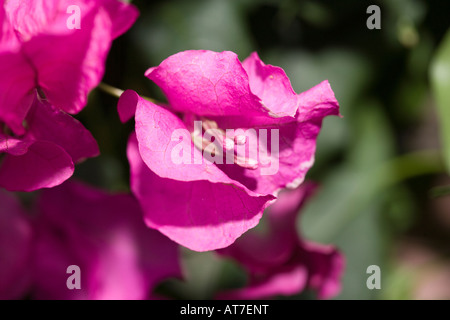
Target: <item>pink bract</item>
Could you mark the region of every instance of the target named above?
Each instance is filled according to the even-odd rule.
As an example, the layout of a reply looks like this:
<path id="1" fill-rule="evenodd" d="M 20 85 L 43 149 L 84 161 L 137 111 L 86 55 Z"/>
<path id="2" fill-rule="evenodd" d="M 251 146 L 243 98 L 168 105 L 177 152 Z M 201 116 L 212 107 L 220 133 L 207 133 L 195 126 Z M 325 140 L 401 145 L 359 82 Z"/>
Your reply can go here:
<path id="1" fill-rule="evenodd" d="M 257 224 L 264 210 L 275 198 L 279 190 L 286 187 L 293 188 L 301 184 L 309 168 L 313 165 L 317 139 L 324 116 L 339 114 L 339 107 L 329 83 L 325 81 L 305 92 L 299 94 L 295 93 L 285 72 L 279 67 L 264 64 L 255 52 L 241 64 L 236 54 L 228 51 L 216 52 L 201 50 L 191 50 L 178 53 L 166 59 L 159 66 L 148 69 L 145 75 L 157 84 L 167 96 L 168 106 L 163 106 L 144 99 L 135 92 L 128 89 L 121 97 L 118 105 L 119 116 L 123 122 L 135 115 L 136 133 L 130 139 L 128 154 L 131 170 L 131 188 L 143 207 L 146 223 L 151 227 L 157 229 L 175 241 L 191 249 L 199 251 L 212 250 L 228 246 L 249 229 Z M 222 133 L 225 142 L 225 130 L 254 130 L 259 136 L 265 130 L 269 141 L 266 146 L 257 144 L 258 159 L 252 162 L 216 163 L 205 157 L 198 145 L 193 142 L 199 132 L 195 128 L 194 121 L 201 121 L 205 125 L 200 131 L 211 128 Z M 192 150 L 188 160 L 201 159 L 200 163 L 180 163 L 173 160 L 174 149 Z M 269 163 L 279 163 L 279 168 L 272 174 L 263 173 Z M 277 153 L 272 138 L 277 136 L 273 132 L 279 134 Z M 237 144 L 238 134 L 227 141 Z M 177 139 L 173 139 L 174 132 L 179 132 Z M 247 139 L 240 144 L 250 144 Z"/>
<path id="2" fill-rule="evenodd" d="M 0 0 L 0 177 L 0 186 L 12 191 L 31 191 L 42 188 L 49 188 L 60 184 L 74 174 L 74 164 L 86 158 L 98 155 L 98 147 L 92 135 L 78 122 L 65 113 L 78 113 L 86 105 L 88 93 L 99 83 L 103 75 L 106 57 L 113 40 L 131 27 L 138 15 L 137 9 L 132 5 L 116 0 L 48 0 Z M 79 28 L 70 24 L 78 9 L 80 23 Z"/>
<path id="3" fill-rule="evenodd" d="M 26 118 L 28 129 L 24 136 L 17 138 L 0 133 L 0 156 L 4 157 L 0 165 L 0 186 L 12 191 L 31 191 L 43 188 L 53 187 L 60 184 L 72 176 L 74 169 L 74 164 L 86 158 L 97 156 L 99 152 L 97 144 L 90 132 L 79 122 L 69 115 L 57 109 L 48 103 L 36 98 L 30 109 Z"/>
<path id="4" fill-rule="evenodd" d="M 134 6 L 115 0 L 97 0 L 93 1 L 83 0 L 0 0 L 0 122 L 4 122 L 15 134 L 20 135 L 26 132 L 22 124 L 34 100 L 36 93 L 35 89 L 39 88 L 51 104 L 57 108 L 69 113 L 77 113 L 86 105 L 87 95 L 100 81 L 103 75 L 106 57 L 113 40 L 128 29 L 137 18 L 138 12 Z M 72 11 L 68 10 L 71 6 L 78 6 L 80 14 L 80 29 L 73 29 L 68 27 Z"/>
<path id="5" fill-rule="evenodd" d="M 128 194 L 109 194 L 77 182 L 69 181 L 58 187 L 43 191 L 39 201 L 39 213 L 36 223 L 36 237 L 33 257 L 34 283 L 31 298 L 40 299 L 129 299 L 136 300 L 140 299 L 159 298 L 152 292 L 160 282 L 169 277 L 181 277 L 178 253 L 178 246 L 157 231 L 147 228 L 142 219 L 142 213 L 136 200 Z M 66 283 L 69 276 L 66 272 L 69 265 L 75 265 L 80 268 L 81 289 L 68 290 Z"/>
<path id="6" fill-rule="evenodd" d="M 265 215 L 267 219 L 267 230 L 259 232 L 251 230 L 229 247 L 216 251 L 221 255 L 232 258 L 242 265 L 247 272 L 249 279 L 247 285 L 243 288 L 227 291 L 218 296 L 223 299 L 262 299 L 275 297 L 281 295 L 297 295 L 307 288 L 314 289 L 320 299 L 330 298 L 340 293 L 340 282 L 344 267 L 344 258 L 338 250 L 332 246 L 312 243 L 300 238 L 297 234 L 295 226 L 299 211 L 307 199 L 315 189 L 315 185 L 308 182 L 296 189 L 283 192 L 273 205 L 269 207 Z"/>
<path id="7" fill-rule="evenodd" d="M 30 259 L 32 250 L 33 236 L 31 222 L 24 209 L 14 195 L 3 190 L 0 190 L 0 255 L 1 259 L 0 266 L 0 300 L 15 299 L 19 299 L 29 289 L 31 278 Z"/>

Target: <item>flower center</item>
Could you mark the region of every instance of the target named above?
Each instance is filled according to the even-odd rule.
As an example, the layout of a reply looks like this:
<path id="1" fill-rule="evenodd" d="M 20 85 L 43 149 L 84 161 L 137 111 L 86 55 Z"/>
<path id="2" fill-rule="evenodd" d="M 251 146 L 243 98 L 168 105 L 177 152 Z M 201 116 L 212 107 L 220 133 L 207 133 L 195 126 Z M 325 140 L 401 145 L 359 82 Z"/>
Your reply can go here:
<path id="1" fill-rule="evenodd" d="M 197 119 L 195 116 L 185 117 L 185 119 L 194 124 L 190 131 L 192 140 L 196 148 L 204 153 L 209 152 L 213 158 L 217 157 L 226 158 L 226 163 L 228 164 L 232 163 L 244 168 L 253 170 L 258 168 L 259 164 L 255 155 L 254 157 L 250 151 L 247 156 L 247 154 L 245 146 L 249 140 L 247 136 L 243 134 L 235 134 L 235 130 L 231 129 L 226 131 L 220 128 L 215 121 L 204 118 Z M 227 160 L 232 159 L 232 161 Z"/>

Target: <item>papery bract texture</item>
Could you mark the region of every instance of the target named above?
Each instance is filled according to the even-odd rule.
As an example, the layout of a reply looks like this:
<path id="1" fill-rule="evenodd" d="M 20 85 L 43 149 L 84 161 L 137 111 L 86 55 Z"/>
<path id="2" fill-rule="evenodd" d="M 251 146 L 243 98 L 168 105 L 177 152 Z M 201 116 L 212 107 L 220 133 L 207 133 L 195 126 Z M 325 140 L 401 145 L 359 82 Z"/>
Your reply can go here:
<path id="1" fill-rule="evenodd" d="M 149 169 L 142 159 L 138 147 L 137 139 L 133 135 L 128 142 L 128 157 L 131 168 L 131 187 L 135 195 L 144 209 L 145 221 L 149 227 L 157 229 L 173 240 L 193 250 L 204 251 L 228 246 L 248 229 L 256 226 L 271 196 L 258 196 L 240 186 L 229 181 L 224 183 L 205 180 L 191 181 L 181 181 L 168 178 L 162 178 Z"/>
<path id="2" fill-rule="evenodd" d="M 269 207 L 265 216 L 267 220 L 267 229 L 260 232 L 256 230 L 251 230 L 229 247 L 216 251 L 221 255 L 232 258 L 240 264 L 247 271 L 249 279 L 247 285 L 243 288 L 228 291 L 220 294 L 217 298 L 228 299 L 261 299 L 275 297 L 281 295 L 292 295 L 300 293 L 307 288 L 313 289 L 317 292 L 317 296 L 322 299 L 331 298 L 339 293 L 341 277 L 344 269 L 344 258 L 340 252 L 332 246 L 328 246 L 312 243 L 298 236 L 295 227 L 298 214 L 301 207 L 316 187 L 309 181 L 296 189 L 283 192 L 273 205 Z"/>
<path id="3" fill-rule="evenodd" d="M 0 190 L 0 300 L 14 299 L 18 299 L 22 298 L 29 288 L 30 284 L 31 276 L 30 260 L 31 256 L 33 235 L 31 222 L 24 209 L 13 194 Z"/>
<path id="4" fill-rule="evenodd" d="M 157 67 L 151 68 L 146 73 L 147 77 L 155 82 L 167 96 L 171 108 L 184 114 L 191 114 L 214 121 L 220 129 L 267 130 L 279 130 L 279 152 L 272 152 L 271 143 L 267 142 L 268 159 L 264 159 L 265 154 L 258 144 L 259 167 L 250 169 L 228 165 L 219 165 L 221 169 L 234 180 L 239 181 L 253 191 L 264 194 L 274 194 L 283 187 L 295 187 L 302 182 L 306 173 L 313 164 L 317 137 L 324 116 L 340 114 L 338 104 L 328 82 L 324 81 L 306 92 L 295 94 L 285 73 L 281 68 L 263 64 L 255 52 L 241 64 L 236 54 L 227 51 L 218 53 L 204 50 L 182 52 L 169 57 Z M 279 169 L 272 174 L 261 174 L 266 162 L 279 162 Z M 185 119 L 187 127 L 194 125 Z"/>
<path id="5" fill-rule="evenodd" d="M 97 143 L 89 131 L 77 120 L 46 102 L 35 98 L 26 118 L 28 129 L 26 133 L 19 138 L 0 133 L 0 157 L 4 157 L 0 163 L 0 186 L 12 191 L 31 191 L 43 188 L 49 188 L 60 184 L 72 176 L 74 169 L 74 164 L 86 158 L 97 156 L 99 152 Z"/>
<path id="6" fill-rule="evenodd" d="M 135 115 L 136 133 L 130 139 L 128 154 L 131 171 L 131 189 L 142 205 L 147 225 L 157 229 L 182 245 L 194 250 L 203 251 L 226 247 L 235 241 L 238 237 L 257 224 L 265 207 L 273 201 L 280 190 L 286 187 L 293 188 L 301 184 L 308 170 L 313 165 L 317 139 L 324 116 L 339 115 L 339 107 L 328 82 L 324 81 L 307 91 L 299 94 L 295 93 L 285 72 L 279 67 L 264 64 L 255 52 L 241 64 L 236 54 L 228 51 L 216 52 L 201 50 L 189 50 L 170 56 L 158 66 L 147 70 L 146 76 L 160 87 L 167 97 L 169 105 L 160 105 L 144 99 L 132 90 L 125 91 L 120 98 L 118 108 L 120 119 L 126 121 Z"/>
<path id="7" fill-rule="evenodd" d="M 48 0 L 0 0 L 0 186 L 12 191 L 29 191 L 56 186 L 68 179 L 73 173 L 75 164 L 86 158 L 95 156 L 99 153 L 97 145 L 90 133 L 79 123 L 65 113 L 78 113 L 86 105 L 88 93 L 100 82 L 103 75 L 106 57 L 113 40 L 131 27 L 138 15 L 137 9 L 132 5 L 116 0 Z"/>
<path id="8" fill-rule="evenodd" d="M 77 182 L 69 181 L 58 187 L 43 191 L 39 201 L 39 213 L 36 224 L 36 240 L 33 258 L 34 284 L 31 298 L 40 299 L 140 299 L 157 298 L 152 292 L 159 282 L 169 277 L 181 277 L 177 245 L 158 232 L 145 226 L 139 205 L 133 197 L 127 194 L 109 194 Z M 65 272 L 70 265 L 77 265 L 80 269 L 81 289 L 69 290 L 65 283 L 70 275 Z"/>
<path id="9" fill-rule="evenodd" d="M 52 105 L 69 113 L 77 113 L 85 106 L 89 91 L 98 85 L 103 75 L 105 62 L 112 40 L 127 30 L 134 22 L 138 14 L 134 6 L 115 0 L 51 0 L 47 1 L 37 0 L 2 0 L 0 11 L 0 122 L 4 122 L 16 134 L 23 134 L 25 130 L 22 124 L 33 101 L 36 94 L 34 89 L 38 89 Z M 78 19 L 79 25 L 74 20 Z"/>

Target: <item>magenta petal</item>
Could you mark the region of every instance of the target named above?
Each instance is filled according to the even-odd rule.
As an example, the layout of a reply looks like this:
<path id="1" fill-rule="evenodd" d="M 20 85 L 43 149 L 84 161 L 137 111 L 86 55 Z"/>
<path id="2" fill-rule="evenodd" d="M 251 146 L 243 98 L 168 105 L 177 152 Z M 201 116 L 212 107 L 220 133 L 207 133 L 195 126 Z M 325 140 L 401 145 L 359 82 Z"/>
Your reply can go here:
<path id="1" fill-rule="evenodd" d="M 57 109 L 45 101 L 41 102 L 36 99 L 27 117 L 27 121 L 29 129 L 27 134 L 32 136 L 36 140 L 50 141 L 60 146 L 71 156 L 74 163 L 78 162 L 86 158 L 97 156 L 99 152 L 97 143 L 90 132 L 77 120 L 71 116 Z"/>
<path id="2" fill-rule="evenodd" d="M 231 179 L 225 174 L 214 164 L 203 158 L 201 152 L 194 146 L 190 134 L 185 125 L 176 115 L 164 108 L 142 98 L 135 92 L 130 90 L 123 93 L 119 101 L 119 105 L 129 104 L 128 109 L 136 108 L 136 135 L 139 142 L 139 151 L 143 160 L 152 171 L 163 178 L 168 178 L 181 181 L 190 181 L 205 180 L 216 183 L 218 182 L 223 183 L 232 184 L 240 188 L 246 189 L 243 185 Z M 174 161 L 173 151 L 178 150 L 181 145 L 183 150 L 189 150 L 191 162 L 187 164 Z M 194 159 L 200 159 L 199 163 Z M 123 109 L 127 107 L 122 106 Z"/>
<path id="3" fill-rule="evenodd" d="M 321 245 L 300 240 L 295 227 L 295 220 L 308 197 L 314 192 L 316 186 L 311 183 L 307 183 L 294 190 L 285 191 L 268 209 L 265 215 L 267 226 L 265 232 L 261 233 L 251 231 L 247 233 L 230 246 L 217 251 L 221 255 L 231 257 L 241 264 L 249 274 L 249 283 L 243 288 L 227 292 L 219 297 L 224 298 L 253 299 L 268 298 L 278 295 L 290 295 L 299 293 L 307 286 L 317 291 L 319 298 L 323 299 L 332 297 L 339 293 L 341 277 L 344 269 L 344 258 L 335 247 Z"/>
<path id="4" fill-rule="evenodd" d="M 0 189 L 0 255 L 1 259 L 0 268 L 0 300 L 13 299 L 18 299 L 22 297 L 29 285 L 31 272 L 30 265 L 30 257 L 32 241 L 32 232 L 30 222 L 19 202 L 12 195 Z"/>
<path id="5" fill-rule="evenodd" d="M 296 231 L 296 220 L 300 210 L 308 199 L 315 193 L 319 186 L 315 183 L 310 181 L 305 181 L 301 186 L 295 189 L 287 190 L 283 190 L 278 196 L 277 200 L 270 207 L 270 213 L 268 217 L 272 227 L 277 231 L 284 231 L 288 230 L 295 233 Z"/>
<path id="6" fill-rule="evenodd" d="M 172 108 L 177 111 L 208 117 L 216 121 L 223 128 L 246 128 L 261 126 L 277 125 L 294 121 L 300 104 L 300 96 L 295 93 L 285 72 L 279 67 L 264 64 L 255 52 L 241 64 L 236 54 L 228 51 L 220 52 L 215 52 L 204 50 L 188 50 L 173 55 L 164 60 L 159 66 L 148 69 L 146 73 L 147 77 L 158 85 L 166 95 Z"/>
<path id="7" fill-rule="evenodd" d="M 112 38 L 116 38 L 129 29 L 136 19 L 138 15 L 138 11 L 133 5 L 117 0 L 99 0 L 95 1 L 83 0 L 54 0 L 50 1 L 46 0 L 7 0 L 5 6 L 9 20 L 14 29 L 18 31 L 23 41 L 26 41 L 40 33 L 55 34 L 71 33 L 70 29 L 66 27 L 67 20 L 70 16 L 67 10 L 70 6 L 78 6 L 80 9 L 80 27 L 85 28 L 84 19 L 91 10 L 106 12 L 110 19 L 114 24 L 111 34 Z"/>
<path id="8" fill-rule="evenodd" d="M 22 42 L 27 41 L 32 37 L 42 32 L 61 33 L 67 33 L 71 31 L 66 26 L 66 21 L 69 16 L 65 12 L 70 4 L 80 5 L 79 0 L 60 0 L 56 1 L 40 0 L 9 0 L 5 2 L 4 6 L 9 22 L 14 30 L 16 35 Z"/>
<path id="9" fill-rule="evenodd" d="M 298 251 L 298 237 L 295 225 L 300 209 L 316 189 L 316 185 L 310 182 L 305 182 L 302 186 L 292 190 L 287 190 L 281 193 L 277 199 L 269 206 L 265 213 L 264 219 L 268 230 L 260 233 L 251 231 L 247 233 L 236 241 L 233 245 L 217 251 L 220 254 L 229 256 L 240 262 L 246 269 L 253 273 L 266 273 L 290 261 L 294 252 Z"/>
<path id="10" fill-rule="evenodd" d="M 218 295 L 218 299 L 239 299 L 243 300 L 252 299 L 265 299 L 275 297 L 279 295 L 287 296 L 297 294 L 302 291 L 303 291 L 307 284 L 308 280 L 308 273 L 306 268 L 301 265 L 293 265 L 282 267 L 274 273 L 269 275 L 261 276 L 251 280 L 249 284 L 243 288 L 224 292 Z"/>
<path id="11" fill-rule="evenodd" d="M 5 158 L 0 166 L 0 185 L 9 190 L 28 191 L 56 186 L 70 177 L 74 170 L 74 162 L 78 162 L 85 158 L 98 155 L 99 151 L 95 140 L 90 133 L 76 120 L 63 112 L 56 109 L 46 102 L 41 102 L 36 98 L 26 120 L 29 128 L 23 139 L 13 138 L 0 134 L 0 153 L 6 153 Z"/>
<path id="12" fill-rule="evenodd" d="M 177 245 L 158 232 L 145 227 L 139 205 L 132 196 L 124 194 L 107 194 L 99 190 L 74 182 L 68 182 L 59 187 L 43 191 L 39 205 L 37 247 L 34 260 L 35 280 L 34 298 L 43 299 L 147 299 L 157 284 L 168 277 L 181 277 Z M 81 290 L 67 290 L 66 283 L 68 276 L 66 270 L 69 265 L 78 265 L 81 271 Z"/>
<path id="13" fill-rule="evenodd" d="M 38 84 L 43 90 L 49 102 L 55 106 L 69 113 L 77 113 L 86 105 L 88 92 L 97 86 L 103 75 L 106 56 L 110 47 L 111 40 L 109 32 L 111 26 L 111 22 L 107 14 L 95 14 L 96 10 L 92 10 L 83 16 L 83 28 L 70 34 L 58 35 L 41 34 L 34 37 L 27 42 L 23 44 L 23 50 L 30 59 L 38 72 Z"/>
<path id="14" fill-rule="evenodd" d="M 311 121 L 320 122 L 325 117 L 331 115 L 340 115 L 339 110 L 339 104 L 335 97 L 335 96 L 328 81 L 326 80 L 308 90 L 299 94 L 299 105 L 297 121 L 302 122 Z"/>
<path id="15" fill-rule="evenodd" d="M 345 258 L 334 246 L 327 246 L 309 242 L 306 242 L 302 244 L 305 251 L 305 256 L 308 260 L 308 267 L 310 275 L 309 278 L 309 286 L 317 290 L 319 299 L 327 299 L 335 296 L 341 291 L 341 282 L 340 280 L 345 268 Z"/>
<path id="16" fill-rule="evenodd" d="M 0 0 L 0 52 L 11 50 L 15 48 L 17 49 L 19 45 L 19 41 L 18 41 L 13 28 L 9 20 L 4 7 L 5 5 L 5 0 Z"/>
<path id="17" fill-rule="evenodd" d="M 191 137 L 184 123 L 171 112 L 149 101 L 144 100 L 133 91 L 122 94 L 121 99 L 126 99 L 130 101 L 129 95 L 134 95 L 137 103 L 135 120 L 136 124 L 136 135 L 139 142 L 139 151 L 143 160 L 150 169 L 161 177 L 183 181 L 202 180 L 208 180 L 212 182 L 227 182 L 232 183 L 230 179 L 212 163 L 203 159 L 201 152 L 194 147 Z M 202 159 L 200 164 L 187 164 L 174 162 L 172 152 L 180 143 L 184 150 L 190 150 L 197 158 Z M 172 139 L 172 134 L 178 130 L 182 133 L 182 141 Z"/>
<path id="18" fill-rule="evenodd" d="M 238 166 L 216 164 L 233 181 L 239 182 L 255 193 L 276 195 L 279 190 L 286 187 L 294 188 L 302 183 L 307 172 L 313 164 L 316 147 L 316 140 L 321 128 L 323 118 L 329 115 L 339 115 L 339 105 L 327 80 L 307 91 L 297 95 L 293 90 L 288 78 L 281 68 L 264 64 L 255 52 L 241 64 L 236 55 L 231 52 L 215 52 L 203 50 L 188 50 L 168 57 L 159 66 L 151 68 L 146 72 L 147 77 L 155 82 L 167 96 L 171 108 L 182 113 L 186 116 L 194 115 L 193 119 L 204 117 L 216 122 L 220 129 L 255 129 L 260 139 L 263 129 L 267 134 L 267 143 L 261 141 L 263 146 L 258 148 L 258 168 L 245 168 Z M 176 170 L 184 166 L 174 167 L 170 162 L 170 152 L 179 143 L 170 139 L 174 129 L 185 129 L 184 125 L 175 115 L 167 116 L 155 106 L 148 104 L 136 110 L 136 130 L 140 149 L 144 162 L 158 175 L 180 180 L 201 179 L 212 180 L 207 177 L 210 170 L 206 166 L 190 166 L 191 177 L 186 173 Z M 160 123 L 164 121 L 171 132 L 165 128 L 159 134 L 159 125 L 156 121 Z M 149 137 L 152 133 L 158 135 L 157 141 Z M 221 175 L 213 167 L 215 176 Z M 154 115 L 159 119 L 151 119 Z M 150 164 L 155 162 L 155 168 Z"/>
<path id="19" fill-rule="evenodd" d="M 74 170 L 74 166 L 71 157 L 59 146 L 51 142 L 41 141 L 37 141 L 29 145 L 26 153 L 19 155 L 7 154 L 3 160 L 0 167 L 0 186 L 12 191 L 31 191 L 43 188 L 49 188 L 60 184 L 71 176 Z"/>
<path id="20" fill-rule="evenodd" d="M 0 68 L 6 68 L 1 74 L 8 77 L 4 82 L 0 75 L 0 87 L 4 97 L 0 96 L 0 107 L 3 100 L 7 101 L 19 119 L 14 123 L 11 115 L 4 115 L 0 108 L 0 116 L 18 135 L 18 121 L 22 122 L 26 112 L 26 96 L 31 88 L 41 87 L 50 103 L 70 113 L 77 113 L 86 105 L 87 95 L 100 81 L 103 75 L 105 62 L 112 40 L 127 30 L 137 18 L 138 12 L 134 6 L 115 0 L 100 0 L 96 1 L 76 0 L 45 1 L 40 0 L 12 0 L 6 2 L 0 13 L 0 25 L 3 35 L 0 39 L 2 46 L 0 57 Z M 80 29 L 69 29 L 67 23 L 70 16 L 67 11 L 72 5 L 80 8 Z M 23 78 L 21 81 L 12 83 L 9 78 L 10 73 Z M 7 59 L 9 63 L 1 63 L 2 59 Z"/>
<path id="21" fill-rule="evenodd" d="M 124 2 L 120 0 L 103 0 L 103 5 L 108 13 L 112 22 L 113 22 L 112 29 L 113 27 L 111 36 L 113 40 L 114 39 L 126 32 L 133 24 L 139 16 L 139 12 L 136 7 L 131 4 Z"/>
<path id="22" fill-rule="evenodd" d="M 248 194 L 245 189 L 240 188 L 232 184 L 214 183 L 204 180 L 188 182 L 162 178 L 151 171 L 143 161 L 139 152 L 137 140 L 133 134 L 129 141 L 127 152 L 131 171 L 131 189 L 140 202 L 143 209 L 147 225 L 160 231 L 176 242 L 195 251 L 206 251 L 226 247 L 235 241 L 238 237 L 258 223 L 264 209 L 273 197 L 269 196 L 260 196 Z"/>
<path id="23" fill-rule="evenodd" d="M 270 65 L 265 65 L 260 59 L 256 52 L 253 52 L 242 64 L 249 77 L 250 86 L 252 93 L 259 97 L 262 101 L 265 107 L 269 109 L 271 114 L 277 117 L 282 117 L 287 116 L 294 117 L 297 111 L 299 100 L 297 95 L 292 88 L 290 81 L 286 74 L 282 68 Z"/>
<path id="24" fill-rule="evenodd" d="M 80 236 L 75 227 L 70 227 L 68 219 L 65 226 L 61 220 L 54 222 L 40 218 L 36 225 L 36 236 L 33 255 L 32 264 L 34 271 L 32 298 L 39 300 L 50 299 L 66 300 L 73 299 L 90 299 L 85 293 L 86 283 L 86 274 L 88 267 L 82 261 L 88 261 L 95 241 Z M 67 290 L 66 282 L 70 274 L 67 274 L 67 268 L 73 265 L 80 267 L 81 279 L 81 288 L 84 290 Z M 77 241 L 71 240 L 75 237 L 78 237 Z M 59 212 L 63 218 L 63 212 Z"/>
<path id="25" fill-rule="evenodd" d="M 270 165 L 263 167 L 261 166 L 254 170 L 244 169 L 238 166 L 220 165 L 220 169 L 226 173 L 232 179 L 238 181 L 254 192 L 264 194 L 276 194 L 285 187 L 294 188 L 302 183 L 306 174 L 314 163 L 314 157 L 316 149 L 316 141 L 320 128 L 321 123 L 303 123 L 291 122 L 277 128 L 279 134 L 278 145 L 278 153 L 272 151 L 274 149 L 271 143 L 271 139 L 268 138 L 268 156 L 264 161 Z M 262 149 L 258 149 L 260 157 Z M 264 175 L 262 170 L 267 170 Z"/>
<path id="26" fill-rule="evenodd" d="M 137 106 L 139 102 L 139 97 L 137 93 L 132 90 L 126 90 L 120 97 L 118 104 L 117 109 L 119 116 L 121 122 L 124 123 L 128 121 L 135 116 Z"/>
<path id="27" fill-rule="evenodd" d="M 13 138 L 0 133 L 0 154 L 3 153 L 7 153 L 11 155 L 17 156 L 24 155 L 28 150 L 29 146 L 33 144 L 33 141 L 24 141 L 20 139 Z"/>
<path id="28" fill-rule="evenodd" d="M 321 128 L 323 118 L 329 115 L 339 115 L 339 106 L 336 100 L 328 82 L 324 81 L 311 89 L 299 95 L 300 105 L 297 116 L 297 120 L 271 127 L 279 130 L 279 153 L 272 153 L 273 148 L 271 139 L 267 138 L 269 156 L 265 161 L 270 158 L 273 174 L 262 174 L 260 167 L 256 170 L 242 170 L 242 168 L 224 165 L 219 167 L 231 178 L 244 184 L 251 190 L 258 193 L 271 193 L 275 194 L 281 189 L 286 187 L 291 188 L 295 188 L 303 182 L 306 174 L 314 163 L 317 138 Z M 254 182 L 250 185 L 248 181 Z M 278 166 L 272 164 L 278 164 Z"/>
<path id="29" fill-rule="evenodd" d="M 222 255 L 234 258 L 252 274 L 267 274 L 272 270 L 287 263 L 292 258 L 292 254 L 296 249 L 299 243 L 293 242 L 289 230 L 287 237 L 284 233 L 270 234 L 267 236 L 250 231 L 245 234 L 228 247 L 218 250 L 217 252 Z"/>
<path id="30" fill-rule="evenodd" d="M 265 110 L 259 98 L 250 92 L 249 79 L 236 54 L 228 51 L 218 53 L 204 50 L 189 50 L 170 56 L 157 67 L 151 68 L 146 72 L 146 76 L 157 84 L 166 95 L 171 106 L 177 111 L 188 112 L 205 116 L 213 116 L 254 115 L 267 115 L 267 110 Z"/>
<path id="31" fill-rule="evenodd" d="M 29 66 L 24 56 L 19 53 L 0 52 L 0 121 L 5 123 L 18 135 L 22 135 L 25 131 L 22 124 L 28 111 L 32 104 L 35 94 L 35 75 L 31 66 Z"/>

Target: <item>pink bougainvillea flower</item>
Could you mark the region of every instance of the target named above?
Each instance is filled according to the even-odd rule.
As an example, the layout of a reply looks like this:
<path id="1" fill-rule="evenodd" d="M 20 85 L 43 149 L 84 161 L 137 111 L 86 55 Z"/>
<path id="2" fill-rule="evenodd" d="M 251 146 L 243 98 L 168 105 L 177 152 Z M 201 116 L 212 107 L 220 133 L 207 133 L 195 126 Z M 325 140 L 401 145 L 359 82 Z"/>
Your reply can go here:
<path id="1" fill-rule="evenodd" d="M 97 144 L 90 132 L 79 122 L 69 115 L 55 108 L 47 102 L 35 98 L 26 118 L 28 128 L 24 136 L 16 137 L 0 132 L 0 186 L 12 191 L 31 191 L 43 188 L 53 187 L 62 183 L 72 175 L 74 170 L 74 164 L 88 157 L 96 156 L 99 152 Z"/>
<path id="2" fill-rule="evenodd" d="M 292 295 L 297 294 L 308 288 L 316 290 L 320 299 L 331 298 L 340 292 L 340 280 L 344 267 L 344 258 L 336 248 L 309 242 L 299 238 L 295 227 L 298 214 L 301 207 L 314 190 L 316 186 L 308 182 L 296 189 L 282 192 L 279 197 L 268 209 L 266 214 L 267 222 L 266 228 L 262 230 L 251 230 L 230 246 L 217 251 L 221 255 L 233 258 L 242 265 L 249 275 L 248 284 L 243 288 L 235 289 L 221 294 L 218 298 L 229 299 L 260 299 L 269 298 L 281 295 Z"/>
<path id="3" fill-rule="evenodd" d="M 0 0 L 0 124 L 4 122 L 17 136 L 25 133 L 23 122 L 35 98 L 36 89 L 55 107 L 69 113 L 77 113 L 86 105 L 87 95 L 91 89 L 97 86 L 103 75 L 105 62 L 112 40 L 126 31 L 134 22 L 139 12 L 134 6 L 115 0 Z"/>
<path id="4" fill-rule="evenodd" d="M 134 22 L 138 14 L 137 9 L 131 5 L 115 0 L 98 0 L 94 1 L 82 0 L 0 0 L 0 186 L 10 190 L 29 191 L 60 184 L 72 175 L 75 163 L 85 158 L 98 155 L 98 147 L 90 133 L 79 123 L 64 113 L 78 113 L 85 105 L 89 91 L 97 85 L 103 76 L 105 62 L 112 40 L 126 31 Z"/>
<path id="5" fill-rule="evenodd" d="M 178 253 L 178 246 L 157 231 L 147 228 L 142 219 L 142 212 L 136 200 L 128 194 L 107 194 L 101 191 L 74 181 L 68 181 L 61 186 L 43 191 L 39 200 L 39 209 L 36 225 L 36 235 L 32 266 L 34 283 L 30 297 L 37 299 L 140 299 L 157 298 L 153 293 L 154 287 L 167 277 L 181 277 Z M 73 272 L 67 273 L 67 268 L 73 265 L 78 266 L 80 271 L 81 288 L 69 290 L 67 286 L 67 280 Z M 75 284 L 74 280 L 70 280 L 70 284 Z"/>
<path id="6" fill-rule="evenodd" d="M 273 200 L 281 188 L 298 186 L 313 163 L 317 136 L 324 116 L 338 114 L 338 104 L 327 80 L 307 91 L 297 95 L 293 90 L 289 80 L 282 68 L 264 64 L 255 52 L 241 64 L 235 53 L 191 50 L 178 53 L 164 60 L 158 67 L 150 68 L 146 73 L 147 77 L 155 82 L 167 96 L 169 104 L 165 107 L 146 100 L 130 89 L 123 93 L 119 101 L 118 110 L 121 120 L 125 121 L 135 115 L 136 135 L 131 138 L 128 153 L 131 170 L 131 188 L 143 207 L 147 224 L 159 230 L 175 241 L 193 250 L 203 251 L 226 247 L 246 231 L 257 224 L 265 207 Z"/>
<path id="7" fill-rule="evenodd" d="M 13 195 L 3 190 L 0 190 L 0 285 L 0 300 L 13 299 L 18 299 L 23 297 L 30 284 L 30 262 L 32 242 L 32 229 L 30 221 L 24 210 L 17 199 Z"/>

